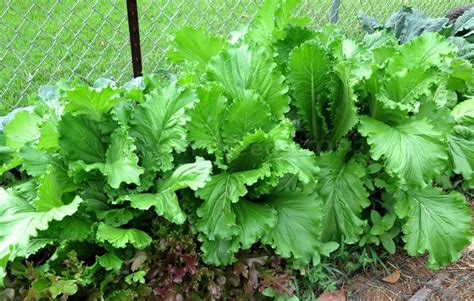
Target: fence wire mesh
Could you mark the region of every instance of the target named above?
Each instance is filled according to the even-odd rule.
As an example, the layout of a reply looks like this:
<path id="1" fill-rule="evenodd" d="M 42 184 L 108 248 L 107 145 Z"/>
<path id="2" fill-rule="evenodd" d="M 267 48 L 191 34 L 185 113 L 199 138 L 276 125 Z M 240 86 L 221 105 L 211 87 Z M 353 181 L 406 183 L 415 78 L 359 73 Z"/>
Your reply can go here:
<path id="1" fill-rule="evenodd" d="M 126 0 L 31 0 L 13 1 L 1 0 L 0 8 L 0 114 L 26 103 L 27 97 L 41 85 L 53 83 L 61 78 L 71 79 L 77 78 L 92 83 L 97 77 L 114 77 L 119 83 L 129 80 L 132 76 L 127 20 Z M 183 26 L 201 27 L 212 33 L 226 34 L 242 24 L 247 24 L 252 20 L 263 0 L 139 0 L 138 4 L 144 72 L 149 73 L 168 68 L 165 58 L 168 47 L 168 37 Z M 473 272 L 473 252 L 463 256 L 461 263 L 447 268 L 440 275 L 429 272 L 415 260 L 407 259 L 394 260 L 404 276 L 405 287 L 388 286 L 380 282 L 379 275 L 368 277 L 363 276 L 355 289 L 351 300 L 379 300 L 384 296 L 391 300 L 406 300 L 421 287 L 434 287 L 433 299 L 452 300 L 470 300 L 474 299 Z M 463 0 L 420 0 L 416 1 L 386 0 L 342 0 L 338 15 L 338 24 L 343 30 L 353 33 L 359 29 L 356 13 L 362 11 L 382 21 L 405 5 L 416 7 L 429 16 L 444 16 L 449 9 L 470 3 Z M 305 0 L 297 10 L 297 15 L 311 17 L 311 26 L 318 27 L 331 20 L 331 6 L 335 0 Z"/>
<path id="2" fill-rule="evenodd" d="M 42 85 L 54 82 L 61 78 L 71 79 L 77 78 L 87 81 L 93 81 L 99 77 L 112 77 L 121 82 L 131 78 L 131 62 L 129 53 L 126 0 L 1 0 L 0 8 L 0 114 L 25 103 L 28 95 Z M 213 33 L 224 34 L 242 24 L 249 23 L 255 15 L 263 0 L 138 0 L 144 73 L 153 72 L 170 67 L 166 64 L 165 57 L 168 46 L 167 40 L 177 29 L 185 25 L 204 28 Z M 345 30 L 354 31 L 358 29 L 357 12 L 362 11 L 375 16 L 379 19 L 384 19 L 404 5 L 410 5 L 420 9 L 429 16 L 443 16 L 451 8 L 465 4 L 466 0 L 341 0 L 338 24 Z M 327 23 L 331 17 L 331 6 L 334 0 L 305 0 L 297 11 L 298 15 L 310 16 L 312 26 L 316 27 Z"/>

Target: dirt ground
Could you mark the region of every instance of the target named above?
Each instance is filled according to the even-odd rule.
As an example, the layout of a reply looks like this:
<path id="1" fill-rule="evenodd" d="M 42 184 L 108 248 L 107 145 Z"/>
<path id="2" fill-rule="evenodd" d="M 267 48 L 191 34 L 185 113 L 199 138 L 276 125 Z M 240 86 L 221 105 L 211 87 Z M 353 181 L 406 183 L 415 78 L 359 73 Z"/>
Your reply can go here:
<path id="1" fill-rule="evenodd" d="M 394 283 L 388 283 L 382 279 L 389 276 L 382 271 L 356 274 L 349 283 L 341 288 L 346 292 L 348 300 L 378 301 L 393 300 L 408 300 L 412 301 L 429 300 L 444 300 L 448 301 L 457 300 L 474 300 L 474 240 L 470 247 L 466 248 L 461 259 L 457 262 L 437 271 L 433 271 L 428 268 L 426 264 L 426 256 L 420 257 L 410 257 L 402 250 L 389 258 L 386 262 L 386 266 L 390 268 L 390 274 L 399 269 L 400 273 L 400 278 Z M 474 213 L 474 204 L 471 199 L 471 207 Z"/>
<path id="2" fill-rule="evenodd" d="M 426 265 L 426 257 L 409 257 L 401 252 L 391 257 L 387 260 L 387 264 L 393 271 L 400 270 L 400 276 L 399 280 L 392 284 L 386 282 L 381 279 L 388 275 L 381 273 L 362 273 L 354 276 L 350 284 L 343 288 L 346 292 L 350 292 L 348 296 L 349 300 L 379 301 L 384 300 L 417 300 L 474 300 L 474 250 L 471 249 L 466 251 L 460 261 L 438 271 L 432 271 Z"/>

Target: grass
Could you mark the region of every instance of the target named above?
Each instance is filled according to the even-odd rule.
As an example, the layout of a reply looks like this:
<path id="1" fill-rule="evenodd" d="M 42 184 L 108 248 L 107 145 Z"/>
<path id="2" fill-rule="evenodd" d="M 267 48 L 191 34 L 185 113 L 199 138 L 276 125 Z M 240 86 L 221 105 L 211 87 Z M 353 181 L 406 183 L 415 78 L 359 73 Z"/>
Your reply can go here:
<path id="1" fill-rule="evenodd" d="M 121 83 L 131 78 L 130 52 L 129 48 L 125 1 L 121 0 L 102 1 L 98 0 L 22 0 L 22 1 L 0 1 L 0 28 L 2 32 L 0 36 L 0 115 L 17 106 L 25 105 L 29 94 L 35 92 L 39 86 L 54 82 L 61 78 L 77 78 L 91 82 L 100 77 L 113 77 Z M 186 25 L 204 28 L 208 31 L 223 34 L 239 25 L 248 23 L 262 1 L 245 0 L 139 0 L 140 27 L 144 72 L 152 72 L 168 67 L 164 59 L 168 37 L 179 28 Z M 398 9 L 404 4 L 413 5 L 434 16 L 444 15 L 448 9 L 467 2 L 459 0 L 415 0 L 411 1 L 393 0 L 344 0 L 340 10 L 340 26 L 350 32 L 357 30 L 356 12 L 363 11 L 383 19 Z M 299 14 L 312 17 L 312 25 L 317 26 L 326 23 L 332 0 L 306 0 L 299 10 Z"/>

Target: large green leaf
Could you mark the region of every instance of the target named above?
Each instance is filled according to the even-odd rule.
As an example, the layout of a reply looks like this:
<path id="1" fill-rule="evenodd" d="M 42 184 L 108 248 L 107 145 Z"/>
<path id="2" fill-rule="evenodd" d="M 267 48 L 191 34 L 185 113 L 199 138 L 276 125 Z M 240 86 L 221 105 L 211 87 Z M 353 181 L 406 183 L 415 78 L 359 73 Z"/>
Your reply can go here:
<path id="1" fill-rule="evenodd" d="M 147 95 L 145 102 L 137 106 L 132 115 L 132 127 L 130 132 L 137 140 L 137 147 L 143 158 L 142 166 L 151 171 L 164 170 L 170 170 L 173 166 L 172 151 L 183 151 L 186 146 L 186 129 L 185 125 L 189 118 L 185 110 L 190 108 L 197 99 L 193 92 L 177 87 L 175 83 L 171 83 L 166 87 L 162 89 L 154 91 Z"/>
<path id="2" fill-rule="evenodd" d="M 248 35 L 250 39 L 257 42 L 264 43 L 271 39 L 273 32 L 275 29 L 275 14 L 278 8 L 279 1 L 271 0 L 265 0 L 258 14 L 255 18 L 251 23 Z"/>
<path id="3" fill-rule="evenodd" d="M 253 133 L 257 130 L 261 130 L 267 132 L 277 125 L 275 118 L 272 115 L 271 109 L 258 95 L 248 89 L 239 97 L 233 100 L 226 112 L 225 118 L 226 118 L 222 131 L 222 135 L 227 146 L 231 146 L 240 141 L 249 133 Z"/>
<path id="4" fill-rule="evenodd" d="M 321 208 L 321 201 L 315 194 L 306 194 L 299 191 L 285 191 L 272 194 L 268 196 L 269 204 L 277 211 L 277 222 L 275 226 L 262 237 L 262 242 L 266 244 L 270 244 L 276 251 L 280 255 L 284 257 L 292 257 L 299 259 L 310 260 L 318 253 L 321 228 L 321 219 L 323 214 Z"/>
<path id="5" fill-rule="evenodd" d="M 241 245 L 242 249 L 249 249 L 255 242 L 272 228 L 274 227 L 277 221 L 277 211 L 272 207 L 266 204 L 259 204 L 244 200 L 241 200 L 231 206 L 236 216 L 236 222 L 238 229 L 238 233 L 236 239 Z"/>
<path id="6" fill-rule="evenodd" d="M 115 270 L 119 271 L 123 264 L 123 260 L 117 255 L 113 252 L 109 252 L 99 257 L 97 257 L 97 262 L 103 267 L 107 270 Z"/>
<path id="7" fill-rule="evenodd" d="M 473 96 L 468 99 L 464 101 L 457 104 L 453 109 L 451 113 L 451 114 L 456 122 L 461 124 L 468 125 L 474 125 L 474 96 Z"/>
<path id="8" fill-rule="evenodd" d="M 284 29 L 285 38 L 277 40 L 274 44 L 279 61 L 282 68 L 286 68 L 291 51 L 305 42 L 315 37 L 315 33 L 307 27 L 298 26 L 294 25 L 290 25 Z"/>
<path id="9" fill-rule="evenodd" d="M 71 90 L 67 91 L 67 95 L 66 97 L 69 101 L 65 108 L 65 112 L 69 112 L 74 116 L 82 114 L 88 115 L 92 119 L 96 121 L 101 121 L 103 114 L 107 113 L 116 104 L 120 101 L 119 95 L 120 91 L 109 86 L 104 88 L 93 88 L 86 86 L 78 86 Z"/>
<path id="10" fill-rule="evenodd" d="M 70 114 L 65 114 L 62 118 L 59 125 L 61 153 L 62 151 L 68 161 L 76 161 L 80 160 L 90 164 L 105 161 L 106 146 L 102 141 L 102 137 L 99 126 L 99 123 L 90 119 L 86 115 L 74 116 Z"/>
<path id="11" fill-rule="evenodd" d="M 265 160 L 275 147 L 275 137 L 271 134 L 259 130 L 252 133 L 248 133 L 241 141 L 228 151 L 227 155 L 230 171 L 241 171 L 261 168 L 265 161 Z"/>
<path id="12" fill-rule="evenodd" d="M 47 211 L 54 208 L 64 205 L 62 200 L 63 190 L 65 187 L 65 176 L 63 175 L 64 171 L 57 171 L 50 166 L 44 174 L 40 177 L 37 195 L 37 199 L 35 201 L 35 207 L 40 211 Z"/>
<path id="13" fill-rule="evenodd" d="M 4 130 L 5 136 L 5 140 L 6 144 L 10 149 L 14 151 L 18 151 L 22 146 L 29 142 L 35 143 L 39 141 L 40 135 L 40 126 L 41 118 L 37 115 L 26 110 L 16 113 L 12 120 L 6 125 Z"/>
<path id="14" fill-rule="evenodd" d="M 324 138 L 327 133 L 327 125 L 325 119 L 325 110 L 327 105 L 329 92 L 328 88 L 331 78 L 330 74 L 331 68 L 331 62 L 327 53 L 323 46 L 316 41 L 312 40 L 305 43 L 291 52 L 288 65 L 289 69 L 288 77 L 298 114 L 304 123 L 305 129 L 314 143 Z"/>
<path id="15" fill-rule="evenodd" d="M 220 37 L 211 36 L 211 35 L 203 30 L 188 28 L 183 28 L 178 31 L 171 42 L 172 49 L 168 54 L 169 59 L 175 62 L 186 61 L 193 63 L 197 63 L 200 71 L 204 71 L 207 64 L 212 57 L 221 51 L 225 43 L 225 41 Z"/>
<path id="16" fill-rule="evenodd" d="M 377 99 L 383 106 L 385 108 L 392 110 L 396 109 L 404 112 L 404 114 L 410 112 L 416 112 L 420 106 L 420 98 L 426 95 L 430 95 L 430 88 L 438 79 L 436 71 L 433 69 L 427 69 L 422 66 L 411 69 L 405 69 L 390 76 L 384 83 L 381 93 L 377 95 Z"/>
<path id="17" fill-rule="evenodd" d="M 162 216 L 175 223 L 180 224 L 184 223 L 186 216 L 179 206 L 179 201 L 175 191 L 187 187 L 196 190 L 203 187 L 209 179 L 212 167 L 211 162 L 198 159 L 196 163 L 184 164 L 176 168 L 173 173 L 158 184 L 157 193 L 153 194 L 149 193 L 123 196 L 123 200 L 128 200 L 133 208 L 143 210 L 147 210 L 153 206 L 155 207 L 155 211 L 158 215 Z"/>
<path id="18" fill-rule="evenodd" d="M 55 117 L 44 118 L 40 128 L 40 138 L 38 142 L 38 146 L 40 149 L 52 151 L 57 151 L 59 147 L 59 133 L 58 129 L 59 119 Z"/>
<path id="19" fill-rule="evenodd" d="M 98 227 L 96 237 L 98 241 L 103 242 L 109 242 L 113 247 L 118 248 L 125 248 L 128 243 L 139 249 L 142 249 L 146 247 L 152 242 L 152 238 L 145 232 L 134 228 L 128 229 L 118 228 L 109 226 L 104 223 L 100 223 Z"/>
<path id="20" fill-rule="evenodd" d="M 216 266 L 224 265 L 228 265 L 236 261 L 235 254 L 239 249 L 239 245 L 237 240 L 220 240 L 222 239 L 214 240 L 210 240 L 203 236 L 204 235 L 199 235 L 199 239 L 202 243 L 201 245 L 201 249 L 203 253 L 203 259 L 207 264 L 218 265 Z"/>
<path id="21" fill-rule="evenodd" d="M 231 205 L 232 214 L 235 214 L 236 230 L 236 235 L 229 239 L 222 239 L 216 238 L 211 240 L 206 236 L 202 234 L 199 235 L 199 240 L 203 242 L 200 249 L 204 252 L 203 257 L 206 263 L 217 265 L 226 265 L 235 261 L 235 253 L 241 248 L 246 249 L 250 248 L 253 244 L 274 226 L 277 220 L 276 210 L 267 204 L 259 204 L 248 201 L 242 199 Z"/>
<path id="22" fill-rule="evenodd" d="M 186 216 L 180 207 L 178 199 L 176 195 L 173 191 L 169 190 L 164 191 L 156 194 L 148 193 L 129 195 L 122 197 L 123 200 L 129 200 L 132 208 L 143 210 L 147 210 L 153 206 L 157 215 L 162 216 L 174 223 L 181 224 L 186 220 Z"/>
<path id="23" fill-rule="evenodd" d="M 44 204 L 37 204 L 35 205 L 45 208 L 51 207 L 51 210 L 37 211 L 34 206 L 27 201 L 14 194 L 11 190 L 0 189 L 0 258 L 2 258 L 11 252 L 12 248 L 14 253 L 20 252 L 26 247 L 29 241 L 30 237 L 35 237 L 40 230 L 46 230 L 50 222 L 54 220 L 61 220 L 68 216 L 73 215 L 77 210 L 82 200 L 78 195 L 70 204 L 54 207 Z M 11 255 L 10 259 L 14 259 Z"/>
<path id="24" fill-rule="evenodd" d="M 428 120 L 412 120 L 397 126 L 392 126 L 377 120 L 367 117 L 363 117 L 360 124 L 359 131 L 363 136 L 367 137 L 367 141 L 371 148 L 372 159 L 377 160 L 383 157 L 385 164 L 388 173 L 399 178 L 402 184 L 414 187 L 423 187 L 429 185 L 432 179 L 439 175 L 447 164 L 448 154 L 446 139 L 445 135 L 434 128 Z"/>
<path id="25" fill-rule="evenodd" d="M 95 229 L 93 225 L 93 221 L 86 216 L 79 213 L 72 216 L 65 217 L 62 221 L 52 221 L 49 225 L 48 229 L 41 234 L 44 236 L 50 238 L 54 238 L 60 241 L 83 241 L 88 240 L 91 236 Z M 41 241 L 35 241 L 35 243 L 41 243 Z M 48 240 L 43 238 L 44 242 Z"/>
<path id="26" fill-rule="evenodd" d="M 458 174 L 462 174 L 465 180 L 469 180 L 474 179 L 474 129 L 466 128 L 468 127 L 457 126 L 454 133 L 448 136 L 449 150 L 449 155 L 451 159 L 453 166 L 453 171 Z"/>
<path id="27" fill-rule="evenodd" d="M 211 177 L 211 180 L 202 188 L 195 193 L 205 202 L 198 208 L 197 213 L 200 218 L 195 226 L 211 240 L 219 239 L 230 240 L 232 236 L 238 233 L 238 228 L 236 225 L 236 218 L 235 214 L 232 210 L 232 204 L 238 202 L 240 198 L 247 193 L 246 186 L 255 183 L 258 179 L 262 177 L 262 170 L 252 170 L 234 173 L 222 173 Z"/>
<path id="28" fill-rule="evenodd" d="M 427 33 L 415 38 L 409 43 L 403 45 L 399 48 L 399 52 L 392 57 L 392 59 L 387 68 L 387 72 L 390 74 L 395 74 L 395 72 L 405 69 L 417 68 L 427 68 L 434 65 L 439 65 L 443 64 L 443 57 L 454 54 L 456 51 L 455 47 L 439 34 L 435 33 Z"/>
<path id="29" fill-rule="evenodd" d="M 134 211 L 130 208 L 126 208 L 112 209 L 106 206 L 103 210 L 97 209 L 95 211 L 96 215 L 99 220 L 103 220 L 104 223 L 110 226 L 118 227 L 128 223 L 130 221 L 135 217 Z"/>
<path id="30" fill-rule="evenodd" d="M 334 66 L 335 84 L 332 88 L 334 94 L 334 98 L 331 103 L 331 115 L 332 123 L 330 141 L 331 147 L 337 144 L 357 123 L 357 110 L 356 106 L 357 100 L 357 96 L 354 89 L 361 80 L 370 76 L 370 69 L 369 69 L 356 59 L 357 56 L 351 53 L 345 53 L 346 57 L 354 56 L 354 59 L 340 61 Z M 356 53 L 358 46 L 350 40 L 344 40 L 342 46 L 343 49 L 349 49 L 353 48 L 352 52 Z M 346 44 L 354 46 L 351 47 L 347 46 Z"/>
<path id="31" fill-rule="evenodd" d="M 305 24 L 304 20 L 294 18 L 293 11 L 300 2 L 300 0 L 266 0 L 261 6 L 257 15 L 252 21 L 249 27 L 248 37 L 250 40 L 260 44 L 267 44 L 273 40 L 284 37 L 283 30 L 291 23 L 295 22 Z"/>
<path id="32" fill-rule="evenodd" d="M 242 97 L 247 90 L 251 90 L 258 94 L 265 103 L 270 106 L 272 114 L 277 118 L 282 118 L 285 113 L 289 111 L 289 98 L 286 94 L 288 88 L 284 81 L 284 77 L 276 70 L 276 66 L 271 57 L 263 47 L 256 48 L 252 48 L 247 45 L 243 45 L 237 48 L 230 48 L 213 57 L 208 66 L 207 79 L 220 83 L 225 88 L 225 95 L 232 99 Z"/>
<path id="33" fill-rule="evenodd" d="M 205 186 L 206 182 L 210 179 L 210 175 L 212 171 L 212 165 L 210 161 L 206 161 L 199 157 L 197 157 L 195 163 L 190 163 L 181 165 L 177 167 L 169 177 L 166 177 L 158 183 L 158 191 L 161 192 L 167 190 L 175 191 L 180 189 L 189 187 L 193 190 L 197 190 Z"/>
<path id="34" fill-rule="evenodd" d="M 315 162 L 315 156 L 313 152 L 303 149 L 296 143 L 286 143 L 278 141 L 277 142 L 274 149 L 265 160 L 265 161 L 270 167 L 272 175 L 280 177 L 286 174 L 296 175 L 300 181 L 306 184 L 315 182 L 316 176 L 319 170 Z"/>
<path id="35" fill-rule="evenodd" d="M 407 220 L 403 226 L 404 239 L 408 253 L 413 256 L 424 253 L 425 251 L 429 251 L 429 265 L 434 268 L 447 264 L 458 259 L 461 255 L 461 250 L 471 242 L 472 232 L 471 212 L 467 203 L 462 194 L 456 192 L 452 192 L 448 194 L 443 193 L 440 188 L 428 187 L 421 190 L 412 190 L 398 193 L 395 208 L 398 216 Z"/>
<path id="36" fill-rule="evenodd" d="M 310 190 L 314 189 L 314 183 L 319 169 L 315 163 L 315 156 L 313 152 L 308 150 L 303 149 L 289 138 L 293 135 L 290 124 L 283 122 L 279 126 L 274 128 L 270 133 L 264 136 L 262 141 L 267 141 L 268 144 L 260 143 L 254 146 L 254 151 L 246 151 L 239 154 L 240 158 L 233 163 L 238 162 L 238 166 L 244 166 L 253 160 L 251 154 L 259 155 L 259 157 L 255 157 L 254 161 L 263 167 L 267 166 L 269 171 L 262 180 L 257 183 L 252 190 L 252 194 L 256 196 L 270 192 L 279 184 L 282 177 L 286 175 L 300 181 L 301 184 L 306 185 Z"/>
<path id="37" fill-rule="evenodd" d="M 210 85 L 198 87 L 197 91 L 199 102 L 190 112 L 191 119 L 188 124 L 189 138 L 192 141 L 195 148 L 205 148 L 209 152 L 216 152 L 216 160 L 221 160 L 223 155 L 223 145 L 221 132 L 221 128 L 223 121 L 222 113 L 226 107 L 227 100 L 223 95 L 223 91 L 215 84 L 208 84 Z"/>
<path id="38" fill-rule="evenodd" d="M 112 188 L 119 188 L 121 183 L 134 184 L 140 185 L 140 175 L 144 173 L 144 168 L 138 166 L 138 157 L 135 153 L 136 148 L 133 138 L 129 136 L 127 130 L 123 128 L 119 128 L 114 131 L 111 137 L 111 143 L 106 153 L 106 159 L 105 163 L 97 163 L 92 165 L 86 166 L 86 170 L 97 168 L 106 176 L 109 184 Z"/>
<path id="39" fill-rule="evenodd" d="M 365 171 L 364 167 L 352 159 L 348 161 L 345 159 L 347 150 L 344 148 L 336 152 L 326 153 L 317 158 L 317 164 L 320 168 L 319 180 L 317 184 L 317 190 L 323 201 L 322 230 L 321 239 L 323 242 L 334 241 L 338 242 L 343 240 L 347 243 L 353 243 L 357 241 L 363 230 L 366 221 L 362 219 L 361 213 L 362 209 L 370 205 L 369 195 L 363 184 L 362 179 L 365 175 Z"/>
<path id="40" fill-rule="evenodd" d="M 454 173 L 462 174 L 465 179 L 468 180 L 474 179 L 474 96 L 454 106 L 451 115 L 457 124 L 454 128 L 454 131 L 448 136 L 449 150 L 449 154 L 452 162 Z"/>
<path id="41" fill-rule="evenodd" d="M 19 155 L 23 162 L 23 166 L 30 176 L 36 177 L 41 175 L 46 172 L 47 168 L 51 165 L 58 169 L 62 169 L 64 168 L 61 163 L 58 154 L 52 154 L 36 148 L 34 145 L 28 144 L 22 147 L 19 151 Z"/>

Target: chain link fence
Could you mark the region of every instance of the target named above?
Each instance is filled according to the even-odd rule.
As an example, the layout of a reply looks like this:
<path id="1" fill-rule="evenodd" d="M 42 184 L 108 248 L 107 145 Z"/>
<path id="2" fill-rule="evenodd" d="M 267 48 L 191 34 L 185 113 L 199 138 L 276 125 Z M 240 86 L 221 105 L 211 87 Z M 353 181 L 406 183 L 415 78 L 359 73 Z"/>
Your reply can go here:
<path id="1" fill-rule="evenodd" d="M 25 103 L 29 94 L 37 90 L 38 86 L 52 83 L 61 78 L 71 79 L 78 78 L 89 83 L 99 77 L 111 77 L 122 83 L 132 77 L 127 21 L 126 0 L 1 0 L 0 7 L 0 114 Z M 240 25 L 251 21 L 263 0 L 140 0 L 138 3 L 144 73 L 148 73 L 167 68 L 165 57 L 168 46 L 168 37 L 184 25 L 204 28 L 210 32 L 224 34 Z M 384 19 L 404 5 L 409 5 L 420 9 L 429 16 L 444 16 L 449 9 L 468 3 L 464 0 L 340 0 L 340 5 L 338 22 L 342 29 L 353 32 L 358 29 L 357 12 L 362 11 L 375 16 L 379 19 Z M 297 14 L 311 17 L 311 25 L 316 27 L 327 23 L 331 18 L 331 6 L 335 0 L 305 0 L 297 10 Z"/>

